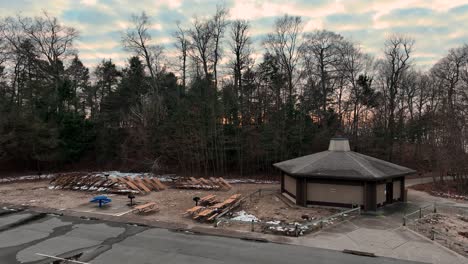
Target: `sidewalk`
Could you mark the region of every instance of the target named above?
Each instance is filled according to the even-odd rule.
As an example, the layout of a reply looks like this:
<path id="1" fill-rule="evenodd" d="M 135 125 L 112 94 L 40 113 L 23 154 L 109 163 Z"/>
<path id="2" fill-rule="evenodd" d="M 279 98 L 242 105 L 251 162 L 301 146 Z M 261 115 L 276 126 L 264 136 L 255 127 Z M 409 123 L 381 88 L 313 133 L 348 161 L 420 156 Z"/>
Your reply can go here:
<path id="1" fill-rule="evenodd" d="M 419 191 L 418 190 L 408 189 L 408 199 L 409 203 L 422 207 L 428 205 L 436 203 L 437 204 L 455 206 L 464 208 L 468 208 L 468 202 L 464 201 L 458 201 L 442 197 L 433 196 L 425 192 Z M 432 177 L 427 177 L 423 178 L 407 179 L 404 186 L 408 187 L 419 184 L 428 183 L 433 181 Z M 448 180 L 452 177 L 444 177 Z"/>
<path id="2" fill-rule="evenodd" d="M 361 216 L 354 219 L 341 223 L 336 226 L 311 235 L 293 239 L 291 243 L 299 245 L 339 250 L 349 249 L 375 253 L 376 255 L 400 259 L 441 264 L 463 264 L 468 263 L 468 260 L 462 256 L 450 250 L 419 235 L 395 222 L 390 218 L 383 216 Z"/>

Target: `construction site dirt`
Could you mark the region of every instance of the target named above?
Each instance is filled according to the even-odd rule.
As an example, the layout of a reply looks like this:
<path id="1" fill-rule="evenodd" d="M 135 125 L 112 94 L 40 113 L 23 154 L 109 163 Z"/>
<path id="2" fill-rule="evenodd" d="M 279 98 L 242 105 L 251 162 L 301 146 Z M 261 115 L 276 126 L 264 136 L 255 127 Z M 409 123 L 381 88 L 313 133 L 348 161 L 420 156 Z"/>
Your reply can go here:
<path id="1" fill-rule="evenodd" d="M 195 206 L 194 197 L 205 197 L 212 194 L 218 202 L 222 202 L 236 194 L 243 198 L 241 203 L 233 209 L 233 213 L 240 212 L 253 216 L 258 220 L 264 222 L 270 221 L 295 222 L 303 221 L 305 216 L 311 219 L 319 219 L 335 213 L 337 209 L 327 208 L 304 208 L 292 206 L 278 196 L 279 184 L 273 183 L 234 183 L 230 190 L 209 190 L 168 188 L 164 190 L 150 192 L 143 195 L 135 195 L 133 207 L 129 205 L 130 201 L 127 195 L 117 194 L 106 194 L 113 202 L 101 208 L 89 202 L 93 197 L 102 193 L 90 191 L 52 189 L 49 180 L 10 182 L 0 184 L 0 203 L 22 206 L 31 206 L 64 210 L 70 210 L 80 213 L 92 213 L 116 216 L 123 216 L 138 219 L 160 221 L 183 224 L 189 227 L 194 226 L 214 226 L 214 221 L 208 222 L 198 221 L 184 214 L 187 210 Z M 219 229 L 241 230 L 246 231 L 250 230 L 248 218 L 244 225 L 241 217 L 239 222 L 232 224 L 223 224 L 218 226 Z M 145 214 L 135 214 L 134 209 L 135 205 L 143 205 L 147 203 L 155 203 L 158 210 Z M 267 190 L 259 193 L 258 189 Z M 226 217 L 232 217 L 231 213 Z M 250 195 L 255 192 L 255 195 Z"/>

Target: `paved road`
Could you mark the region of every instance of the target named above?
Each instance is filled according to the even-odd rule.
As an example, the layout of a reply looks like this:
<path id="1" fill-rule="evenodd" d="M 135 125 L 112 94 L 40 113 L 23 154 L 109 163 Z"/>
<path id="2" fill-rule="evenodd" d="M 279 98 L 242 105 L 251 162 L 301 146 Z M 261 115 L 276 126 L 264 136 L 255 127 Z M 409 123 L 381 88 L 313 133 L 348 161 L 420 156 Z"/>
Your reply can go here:
<path id="1" fill-rule="evenodd" d="M 198 235 L 117 223 L 88 220 L 63 216 L 43 215 L 30 212 L 18 212 L 6 214 L 0 210 L 0 263 L 19 263 L 49 264 L 53 261 L 35 253 L 64 257 L 79 256 L 79 261 L 95 264 L 144 263 L 192 263 L 270 263 L 327 263 L 331 264 L 346 263 L 366 264 L 371 263 L 417 263 L 381 257 L 372 258 L 347 254 L 337 251 L 300 246 L 248 241 L 238 239 Z"/>

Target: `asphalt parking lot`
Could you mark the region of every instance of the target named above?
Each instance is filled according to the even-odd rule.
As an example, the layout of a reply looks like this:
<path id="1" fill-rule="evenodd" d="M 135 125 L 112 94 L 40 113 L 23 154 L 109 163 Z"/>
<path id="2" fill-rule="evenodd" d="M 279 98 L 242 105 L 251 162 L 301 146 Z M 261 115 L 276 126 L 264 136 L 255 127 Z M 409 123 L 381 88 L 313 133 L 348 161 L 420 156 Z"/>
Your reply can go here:
<path id="1" fill-rule="evenodd" d="M 417 263 L 388 258 L 358 256 L 331 250 L 264 242 L 248 241 L 242 239 L 212 236 L 173 231 L 159 228 L 152 228 L 130 224 L 109 222 L 25 211 L 19 212 L 0 210 L 0 263 L 32 263 L 36 264 L 61 263 L 52 258 L 71 258 L 79 262 L 96 264 L 101 263 L 208 263 L 303 263 L 313 261 L 313 263 L 354 263 L 358 264 L 375 263 Z"/>

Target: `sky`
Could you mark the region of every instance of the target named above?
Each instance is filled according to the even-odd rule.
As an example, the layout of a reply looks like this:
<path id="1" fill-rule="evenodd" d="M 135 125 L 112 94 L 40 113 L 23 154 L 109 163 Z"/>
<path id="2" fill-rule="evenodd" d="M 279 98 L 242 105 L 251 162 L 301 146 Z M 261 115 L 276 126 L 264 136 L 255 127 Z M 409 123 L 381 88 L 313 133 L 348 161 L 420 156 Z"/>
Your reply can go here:
<path id="1" fill-rule="evenodd" d="M 468 0 L 334 0 L 330 1 L 320 0 L 281 1 L 271 0 L 226 0 L 222 1 L 206 0 L 136 0 L 130 1 L 116 0 L 0 0 L 0 16 L 4 17 L 19 14 L 26 16 L 34 16 L 41 15 L 42 11 L 47 11 L 50 15 L 55 16 L 65 25 L 75 27 L 81 34 L 75 45 L 83 62 L 89 67 L 93 67 L 103 59 L 111 59 L 119 65 L 124 66 L 130 54 L 122 48 L 121 39 L 122 34 L 130 25 L 129 21 L 132 14 L 138 14 L 145 11 L 152 21 L 151 33 L 154 43 L 165 46 L 169 57 L 174 53 L 172 33 L 176 30 L 176 21 L 180 21 L 183 26 L 190 26 L 194 16 L 205 17 L 214 14 L 217 4 L 223 4 L 229 9 L 230 19 L 247 19 L 252 23 L 251 35 L 256 44 L 255 52 L 260 55 L 263 51 L 259 44 L 266 34 L 272 30 L 275 19 L 285 14 L 301 16 L 304 22 L 304 30 L 308 32 L 324 29 L 336 32 L 359 44 L 363 50 L 377 57 L 382 55 L 385 38 L 395 33 L 404 34 L 415 39 L 414 54 L 414 63 L 422 69 L 427 69 L 445 55 L 449 49 L 468 43 Z"/>

